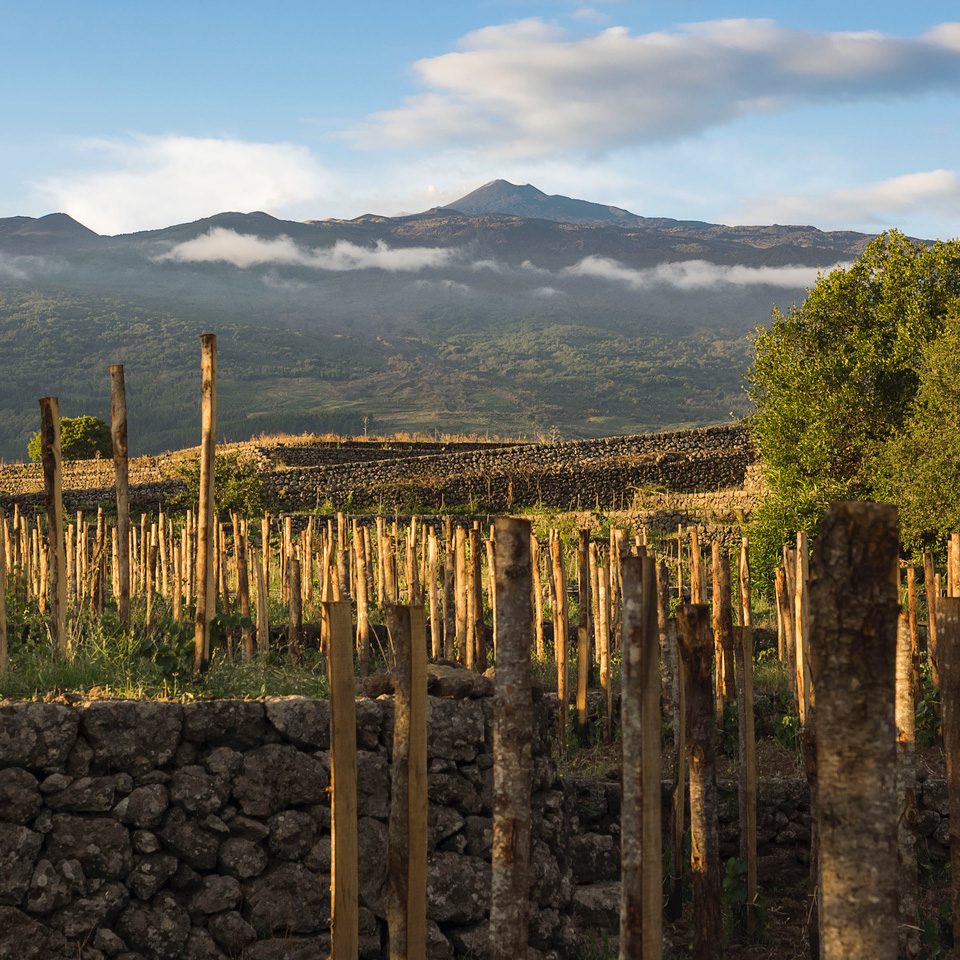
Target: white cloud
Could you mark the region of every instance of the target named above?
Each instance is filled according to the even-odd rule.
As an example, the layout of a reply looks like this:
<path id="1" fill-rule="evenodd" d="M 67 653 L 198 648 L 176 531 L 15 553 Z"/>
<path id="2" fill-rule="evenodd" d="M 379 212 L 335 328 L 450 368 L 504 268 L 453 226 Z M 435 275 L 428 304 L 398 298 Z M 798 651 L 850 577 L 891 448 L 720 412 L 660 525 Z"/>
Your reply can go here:
<path id="1" fill-rule="evenodd" d="M 770 197 L 747 206 L 742 216 L 755 222 L 811 222 L 839 227 L 859 227 L 896 226 L 903 217 L 925 212 L 939 216 L 955 218 L 960 215 L 960 175 L 945 168 L 896 176 L 864 185 L 829 191 L 818 195 L 791 195 Z"/>
<path id="2" fill-rule="evenodd" d="M 555 287 L 549 286 L 541 286 L 532 290 L 532 295 L 538 298 L 549 299 L 566 296 L 565 292 Z"/>
<path id="3" fill-rule="evenodd" d="M 156 259 L 183 262 L 226 262 L 243 269 L 268 264 L 306 267 L 319 270 L 340 272 L 375 268 L 391 272 L 412 272 L 443 266 L 455 258 L 456 251 L 444 248 L 422 247 L 391 248 L 381 241 L 373 247 L 363 247 L 347 241 L 337 241 L 332 247 L 314 248 L 300 246 L 287 236 L 268 239 L 223 228 L 213 228 L 203 235 L 176 245 Z"/>
<path id="4" fill-rule="evenodd" d="M 413 69 L 425 89 L 397 108 L 375 114 L 354 134 L 358 142 L 369 145 L 475 144 L 507 154 L 534 156 L 557 150 L 602 150 L 630 143 L 674 140 L 752 113 L 781 110 L 806 103 L 895 96 L 936 89 L 960 89 L 960 24 L 942 24 L 920 37 L 896 37 L 875 32 L 818 32 L 787 29 L 767 19 L 718 20 L 682 26 L 673 30 L 634 35 L 625 27 L 612 27 L 586 37 L 569 34 L 556 25 L 534 18 L 475 31 L 460 39 L 458 50 L 416 62 Z"/>
<path id="5" fill-rule="evenodd" d="M 305 147 L 289 143 L 259 143 L 226 138 L 196 138 L 181 136 L 141 136 L 131 138 L 88 141 L 82 145 L 101 162 L 102 169 L 75 172 L 43 180 L 35 185 L 42 199 L 101 233 L 115 233 L 166 226 L 176 222 L 191 221 L 225 209 L 246 211 L 262 209 L 278 214 L 294 206 L 315 202 L 332 192 L 332 178 Z"/>
<path id="6" fill-rule="evenodd" d="M 651 268 L 632 268 L 610 258 L 590 256 L 561 271 L 566 276 L 597 278 L 621 283 L 634 289 L 642 289 L 663 286 L 684 290 L 706 289 L 721 286 L 768 286 L 792 289 L 800 289 L 812 286 L 821 272 L 825 272 L 822 268 L 801 266 L 755 267 L 740 265 L 721 265 L 699 260 L 663 263 Z"/>
<path id="7" fill-rule="evenodd" d="M 427 290 L 439 290 L 452 292 L 464 295 L 470 294 L 474 291 L 468 284 L 448 279 L 433 280 L 423 279 L 418 279 L 414 284 L 419 288 Z"/>
<path id="8" fill-rule="evenodd" d="M 25 280 L 42 272 L 48 273 L 59 269 L 59 264 L 52 262 L 48 258 L 25 255 L 10 255 L 0 252 L 0 279 L 11 280 Z"/>

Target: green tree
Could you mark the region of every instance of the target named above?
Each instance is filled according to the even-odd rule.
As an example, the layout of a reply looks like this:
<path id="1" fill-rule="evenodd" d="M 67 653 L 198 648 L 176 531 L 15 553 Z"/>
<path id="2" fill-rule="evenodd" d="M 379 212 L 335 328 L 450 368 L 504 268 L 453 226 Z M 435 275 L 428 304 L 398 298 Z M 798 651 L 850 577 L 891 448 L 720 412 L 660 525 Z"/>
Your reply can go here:
<path id="1" fill-rule="evenodd" d="M 960 241 L 923 245 L 893 230 L 874 239 L 855 263 L 820 277 L 803 303 L 785 314 L 775 310 L 772 324 L 758 332 L 748 391 L 756 409 L 748 423 L 770 493 L 754 518 L 752 533 L 760 572 L 772 569 L 782 544 L 797 530 L 813 527 L 832 500 L 875 497 L 884 445 L 903 428 L 920 384 L 920 370 L 925 346 L 938 335 L 948 311 L 960 293 Z"/>
<path id="2" fill-rule="evenodd" d="M 91 416 L 81 416 L 76 418 L 62 417 L 60 421 L 61 435 L 61 455 L 64 460 L 80 460 L 93 459 L 99 456 L 106 458 L 112 457 L 112 441 L 110 427 L 101 419 Z M 40 432 L 33 434 L 28 443 L 28 455 L 34 462 L 39 462 L 42 457 Z"/>
<path id="3" fill-rule="evenodd" d="M 941 333 L 924 347 L 917 395 L 905 424 L 892 435 L 879 457 L 876 483 L 878 498 L 896 503 L 899 508 L 902 540 L 908 549 L 918 553 L 926 549 L 943 547 L 951 532 L 960 529 L 960 357 L 960 305 L 955 305 L 947 315 Z"/>

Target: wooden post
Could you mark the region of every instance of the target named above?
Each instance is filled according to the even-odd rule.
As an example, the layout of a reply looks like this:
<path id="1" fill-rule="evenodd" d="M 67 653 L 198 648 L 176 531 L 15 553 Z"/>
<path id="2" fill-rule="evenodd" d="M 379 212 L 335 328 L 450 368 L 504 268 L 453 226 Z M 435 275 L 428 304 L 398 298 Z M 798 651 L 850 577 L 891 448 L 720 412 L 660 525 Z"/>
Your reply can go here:
<path id="1" fill-rule="evenodd" d="M 486 551 L 481 546 L 482 542 L 481 531 L 475 525 L 470 532 L 470 560 L 472 571 L 469 581 L 473 590 L 473 632 L 475 648 L 475 665 L 478 672 L 483 673 L 487 668 L 487 649 L 483 602 L 482 554 Z"/>
<path id="2" fill-rule="evenodd" d="M 927 658 L 931 668 L 931 677 L 935 691 L 940 689 L 940 680 L 938 650 L 937 609 L 937 595 L 933 557 L 932 553 L 926 551 L 923 556 L 924 582 L 927 610 Z"/>
<path id="3" fill-rule="evenodd" d="M 359 921 L 357 759 L 356 732 L 356 715 L 351 607 L 349 601 L 325 604 L 330 628 L 330 641 L 328 655 L 330 702 L 331 859 L 331 960 L 356 960 L 358 953 Z"/>
<path id="4" fill-rule="evenodd" d="M 62 493 L 62 465 L 60 439 L 60 413 L 59 402 L 56 397 L 46 397 L 39 400 L 41 416 L 41 448 L 47 511 L 47 526 L 48 548 L 47 560 L 50 592 L 50 619 L 55 651 L 58 656 L 72 656 L 72 650 L 67 633 L 66 622 L 67 588 Z"/>
<path id="5" fill-rule="evenodd" d="M 246 621 L 250 621 L 250 603 L 247 546 L 246 524 L 234 513 L 232 517 L 232 524 L 237 572 L 237 592 L 240 615 Z M 241 629 L 242 648 L 244 660 L 251 660 L 253 656 L 253 636 L 251 626 L 245 624 Z"/>
<path id="6" fill-rule="evenodd" d="M 369 675 L 370 652 L 370 632 L 368 586 L 364 559 L 363 542 L 361 537 L 354 537 L 353 544 L 355 563 L 358 573 L 356 580 L 357 624 L 357 644 L 360 676 L 365 677 Z"/>
<path id="7" fill-rule="evenodd" d="M 603 741 L 608 744 L 612 742 L 612 691 L 609 662 L 610 648 L 608 582 L 606 569 L 598 565 L 598 616 L 595 641 L 599 650 L 599 675 L 603 707 Z"/>
<path id="8" fill-rule="evenodd" d="M 6 600 L 8 549 L 9 538 L 6 519 L 2 510 L 0 510 L 0 678 L 4 677 L 8 671 L 9 665 L 6 606 Z"/>
<path id="9" fill-rule="evenodd" d="M 215 611 L 214 554 L 214 538 L 216 530 L 214 511 L 214 486 L 216 431 L 216 378 L 217 346 L 216 335 L 204 334 L 201 338 L 202 347 L 201 368 L 202 374 L 201 435 L 199 505 L 197 523 L 196 599 L 195 622 L 195 673 L 206 669 L 210 656 L 210 625 Z"/>
<path id="10" fill-rule="evenodd" d="M 454 587 L 455 627 L 456 655 L 461 664 L 467 665 L 467 622 L 466 541 L 465 532 L 462 526 L 456 526 L 454 533 Z"/>
<path id="11" fill-rule="evenodd" d="M 723 729 L 725 704 L 733 698 L 734 678 L 733 660 L 734 652 L 733 627 L 731 605 L 731 588 L 729 562 L 718 542 L 713 542 L 711 546 L 713 589 L 712 604 L 715 660 L 715 714 L 718 729 Z"/>
<path id="12" fill-rule="evenodd" d="M 262 557 L 261 562 L 255 565 L 255 571 L 257 586 L 257 650 L 261 656 L 265 656 L 269 651 L 269 596 Z"/>
<path id="13" fill-rule="evenodd" d="M 495 526 L 495 558 L 498 635 L 493 728 L 493 807 L 490 930 L 490 960 L 513 960 L 527 955 L 529 884 L 531 833 L 532 734 L 534 723 L 530 675 L 532 562 L 530 521 L 498 517 Z"/>
<path id="14" fill-rule="evenodd" d="M 300 562 L 296 557 L 292 556 L 287 559 L 289 624 L 288 625 L 288 655 L 293 663 L 301 663 L 303 654 L 302 629 L 302 600 Z"/>
<path id="15" fill-rule="evenodd" d="M 531 533 L 531 562 L 532 586 L 534 609 L 534 639 L 535 655 L 538 661 L 543 662 L 545 658 L 544 636 L 543 629 L 543 594 L 539 563 L 539 546 L 536 536 Z"/>
<path id="16" fill-rule="evenodd" d="M 443 520 L 444 540 L 443 583 L 443 657 L 448 660 L 453 660 L 455 653 L 455 640 L 458 636 L 456 632 L 457 626 L 455 591 L 455 550 L 452 520 L 449 516 Z"/>
<path id="17" fill-rule="evenodd" d="M 703 585 L 704 581 L 702 569 L 702 558 L 700 550 L 698 529 L 692 526 L 689 530 L 690 542 L 690 587 L 691 603 L 697 605 L 706 603 L 707 599 Z"/>
<path id="18" fill-rule="evenodd" d="M 741 626 L 735 630 L 735 645 L 739 756 L 738 771 L 738 789 L 740 832 L 740 859 L 745 865 L 747 877 L 746 917 L 748 935 L 753 936 L 756 929 L 756 904 L 758 877 L 757 778 L 753 679 L 753 626 Z"/>
<path id="19" fill-rule="evenodd" d="M 796 681 L 799 717 L 801 724 L 805 724 L 810 697 L 809 638 L 809 608 L 808 591 L 809 569 L 809 555 L 806 532 L 800 530 L 797 534 L 794 601 L 795 607 L 795 627 L 794 631 L 796 670 Z"/>
<path id="20" fill-rule="evenodd" d="M 816 542 L 810 588 L 812 613 L 810 643 L 812 683 L 816 694 L 816 814 L 819 836 L 821 957 L 825 960 L 896 960 L 898 952 L 897 921 L 897 859 L 896 748 L 894 705 L 897 622 L 899 606 L 897 584 L 898 527 L 896 507 L 869 503 L 837 503 L 827 511 Z"/>
<path id="21" fill-rule="evenodd" d="M 589 639 L 590 633 L 590 596 L 589 533 L 588 529 L 580 529 L 578 540 L 577 566 L 578 580 L 578 627 L 577 674 L 577 716 L 578 738 L 581 745 L 586 746 L 588 742 L 587 707 L 587 693 L 591 660 Z"/>
<path id="22" fill-rule="evenodd" d="M 679 640 L 687 681 L 687 749 L 689 760 L 691 858 L 694 936 L 693 960 L 718 960 L 721 956 L 721 887 L 717 809 L 716 754 L 712 672 L 711 668 L 713 643 L 709 606 L 702 604 L 683 604 L 679 616 Z"/>
<path id="23" fill-rule="evenodd" d="M 912 638 L 909 619 L 901 614 L 897 635 L 895 716 L 897 730 L 897 797 L 899 940 L 901 957 L 918 958 L 921 949 L 918 907 L 917 834 L 918 818 L 915 733 L 916 729 L 914 659 Z"/>
<path id="24" fill-rule="evenodd" d="M 124 630 L 130 630 L 130 579 L 129 556 L 130 528 L 128 454 L 128 434 L 124 370 L 123 364 L 114 364 L 109 367 L 111 379 L 111 430 L 115 477 L 117 509 L 118 565 L 119 594 L 117 599 L 120 623 Z"/>
<path id="25" fill-rule="evenodd" d="M 496 663 L 497 637 L 496 577 L 495 566 L 495 548 L 493 537 L 484 540 L 487 562 L 487 577 L 489 606 L 491 611 L 492 643 L 493 662 Z"/>
<path id="26" fill-rule="evenodd" d="M 661 814 L 659 634 L 657 624 L 656 564 L 653 557 L 631 557 L 622 560 L 622 696 L 621 700 L 622 760 L 620 959 L 659 960 L 662 950 L 662 839 Z"/>
<path id="27" fill-rule="evenodd" d="M 395 606 L 387 611 L 396 655 L 392 775 L 388 848 L 386 905 L 390 960 L 417 960 L 426 956 L 427 812 L 427 759 L 426 641 L 423 608 Z"/>
<path id="28" fill-rule="evenodd" d="M 567 680 L 568 670 L 567 655 L 567 636 L 568 616 L 566 580 L 563 564 L 563 545 L 559 535 L 555 535 L 550 543 L 554 592 L 554 640 L 558 703 L 558 747 L 561 753 L 566 752 L 566 740 L 568 725 L 568 703 Z"/>
<path id="29" fill-rule="evenodd" d="M 960 830 L 957 826 L 960 822 L 960 598 L 936 598 L 936 617 L 938 630 L 943 743 L 946 760 L 950 826 L 951 896 L 953 934 L 954 944 L 960 944 Z"/>
<path id="30" fill-rule="evenodd" d="M 437 535 L 434 527 L 429 527 L 427 543 L 427 578 L 428 582 L 427 597 L 429 605 L 431 654 L 434 660 L 438 660 L 442 655 L 442 633 L 440 623 L 440 616 L 438 586 L 438 572 L 439 550 Z"/>
<path id="31" fill-rule="evenodd" d="M 749 558 L 749 541 L 747 536 L 743 536 L 741 542 L 741 549 L 738 569 L 739 577 L 739 587 L 740 625 L 752 627 L 752 612 L 751 589 Z"/>
<path id="32" fill-rule="evenodd" d="M 658 622 L 664 673 L 668 678 L 670 695 L 664 697 L 668 706 L 672 737 L 672 764 L 671 805 L 668 830 L 670 843 L 666 915 L 671 920 L 679 919 L 682 912 L 682 884 L 684 872 L 683 844 L 686 798 L 686 732 L 684 670 L 678 647 L 676 620 L 670 617 L 669 567 L 662 560 L 658 569 Z"/>

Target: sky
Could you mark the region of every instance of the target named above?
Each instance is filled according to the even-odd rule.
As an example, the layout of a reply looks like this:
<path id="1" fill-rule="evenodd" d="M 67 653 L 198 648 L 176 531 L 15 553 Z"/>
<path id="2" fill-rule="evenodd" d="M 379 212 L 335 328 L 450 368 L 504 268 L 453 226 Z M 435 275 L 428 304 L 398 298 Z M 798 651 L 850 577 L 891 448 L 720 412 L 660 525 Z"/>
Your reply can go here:
<path id="1" fill-rule="evenodd" d="M 119 233 L 193 220 L 225 210 L 260 210 L 292 220 L 412 212 L 447 203 L 495 177 L 625 208 L 640 214 L 733 223 L 810 223 L 825 229 L 880 230 L 895 226 L 915 236 L 946 239 L 960 234 L 960 7 L 956 0 L 869 0 L 778 2 L 671 0 L 584 2 L 506 0 L 302 2 L 85 0 L 0 1 L 0 217 L 65 211 L 100 233 Z"/>

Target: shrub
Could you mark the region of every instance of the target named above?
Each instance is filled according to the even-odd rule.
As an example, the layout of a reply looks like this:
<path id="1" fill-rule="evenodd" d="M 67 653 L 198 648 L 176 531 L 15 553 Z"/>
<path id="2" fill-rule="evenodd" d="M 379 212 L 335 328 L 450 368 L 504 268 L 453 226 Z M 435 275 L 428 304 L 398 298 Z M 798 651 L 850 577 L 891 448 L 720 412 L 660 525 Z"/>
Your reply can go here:
<path id="1" fill-rule="evenodd" d="M 103 420 L 92 416 L 82 416 L 74 418 L 62 417 L 60 421 L 61 435 L 61 455 L 64 460 L 86 460 L 101 457 L 108 458 L 112 457 L 112 441 L 110 428 Z M 42 456 L 40 434 L 38 430 L 29 441 L 27 451 L 31 460 L 38 463 Z"/>
<path id="2" fill-rule="evenodd" d="M 244 517 L 251 517 L 264 511 L 266 505 L 262 480 L 253 461 L 242 457 L 236 453 L 218 454 L 215 459 L 214 485 L 216 510 L 223 519 L 235 512 Z M 176 501 L 183 505 L 194 505 L 199 501 L 200 469 L 199 457 L 180 469 L 180 476 L 186 488 Z"/>

